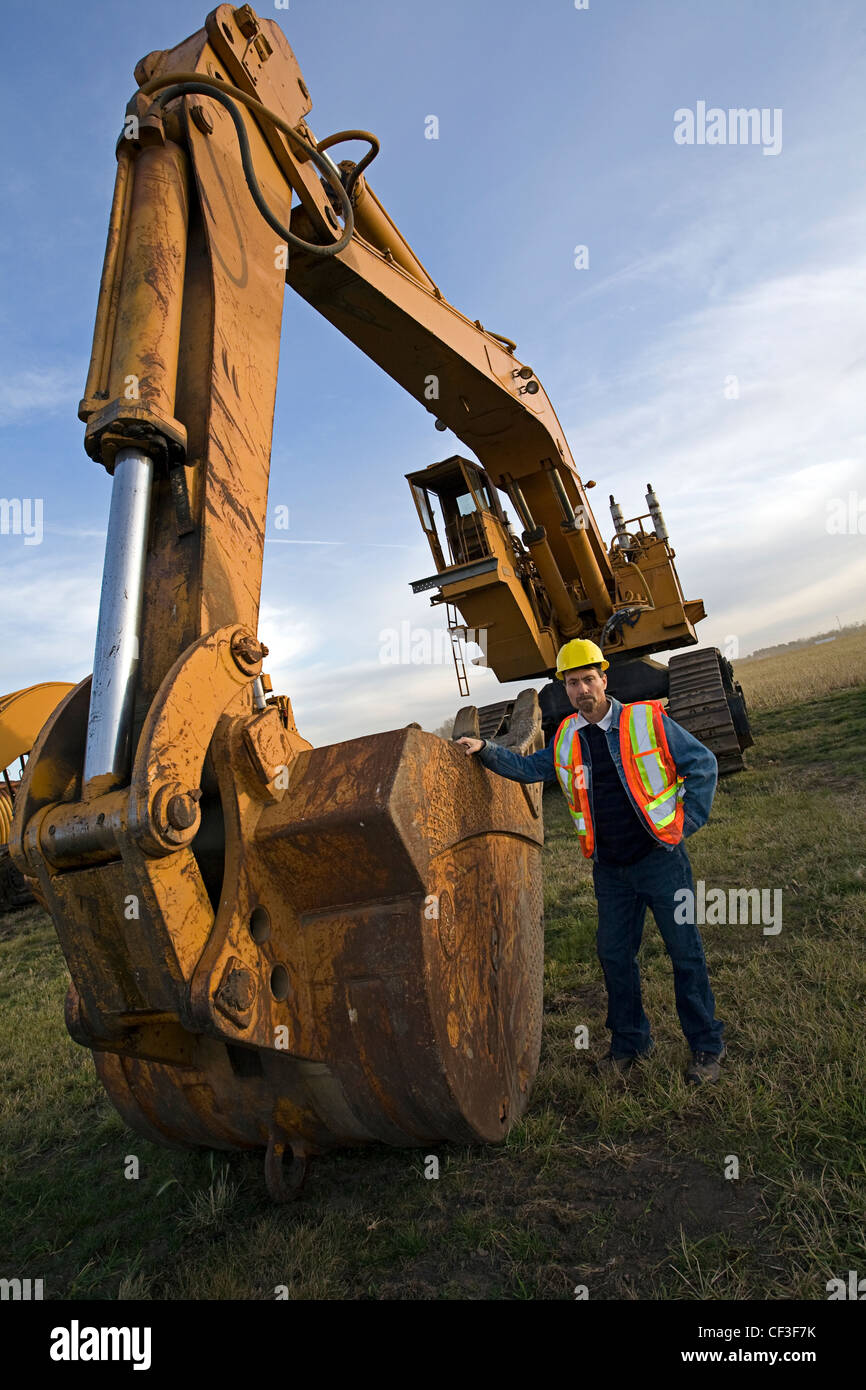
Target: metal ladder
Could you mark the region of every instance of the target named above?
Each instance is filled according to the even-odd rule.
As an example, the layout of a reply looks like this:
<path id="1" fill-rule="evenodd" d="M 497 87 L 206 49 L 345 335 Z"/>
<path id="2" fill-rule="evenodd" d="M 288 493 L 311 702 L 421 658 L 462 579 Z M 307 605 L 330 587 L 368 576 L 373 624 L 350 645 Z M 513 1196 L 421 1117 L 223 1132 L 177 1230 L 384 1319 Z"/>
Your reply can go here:
<path id="1" fill-rule="evenodd" d="M 460 646 L 460 638 L 466 639 L 467 630 L 465 626 L 458 622 L 457 608 L 451 603 L 446 603 L 446 612 L 453 657 L 460 695 L 464 697 L 469 696 L 470 692 L 463 655 Z"/>

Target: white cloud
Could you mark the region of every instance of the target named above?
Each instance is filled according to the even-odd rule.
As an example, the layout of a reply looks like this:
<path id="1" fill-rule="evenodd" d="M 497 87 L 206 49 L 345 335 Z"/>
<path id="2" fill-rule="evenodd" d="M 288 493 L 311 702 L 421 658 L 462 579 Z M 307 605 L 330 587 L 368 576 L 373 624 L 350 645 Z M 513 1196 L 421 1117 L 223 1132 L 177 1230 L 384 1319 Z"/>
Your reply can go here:
<path id="1" fill-rule="evenodd" d="M 807 634 L 815 627 L 864 618 L 864 567 L 858 538 L 829 535 L 826 525 L 828 502 L 854 488 L 866 495 L 863 405 L 866 379 L 861 327 L 866 315 L 866 261 L 859 255 L 764 280 L 672 325 L 651 348 L 641 352 L 603 396 L 603 411 L 567 430 L 580 470 L 604 481 L 629 516 L 644 508 L 644 483 L 651 480 L 660 498 L 687 598 L 703 596 L 710 617 L 698 629 L 702 643 L 721 641 L 721 634 L 736 633 L 757 645 Z M 739 399 L 725 398 L 726 378 L 737 377 Z M 605 509 L 601 520 L 608 535 L 611 526 Z"/>
<path id="2" fill-rule="evenodd" d="M 36 413 L 43 414 L 76 408 L 81 392 L 80 369 L 55 365 L 50 367 L 0 371 L 0 425 L 9 425 Z"/>
<path id="3" fill-rule="evenodd" d="M 0 693 L 5 693 L 47 680 L 79 681 L 91 671 L 100 591 L 100 564 L 93 560 L 73 572 L 68 564 L 42 560 L 39 548 L 33 547 L 26 561 L 4 555 L 3 580 L 7 598 L 0 612 Z M 8 539 L 0 537 L 0 546 Z"/>

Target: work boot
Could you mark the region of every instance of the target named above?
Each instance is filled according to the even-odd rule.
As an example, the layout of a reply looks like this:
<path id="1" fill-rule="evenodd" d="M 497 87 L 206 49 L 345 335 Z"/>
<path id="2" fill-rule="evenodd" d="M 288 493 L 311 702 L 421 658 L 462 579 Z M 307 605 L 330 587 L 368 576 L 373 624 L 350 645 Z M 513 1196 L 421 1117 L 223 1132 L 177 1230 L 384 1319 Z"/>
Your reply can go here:
<path id="1" fill-rule="evenodd" d="M 647 1054 L 631 1054 L 616 1056 L 609 1050 L 605 1056 L 598 1060 L 596 1065 L 599 1073 L 605 1075 L 618 1073 L 625 1074 L 636 1064 L 643 1060 Z"/>
<path id="2" fill-rule="evenodd" d="M 700 1084 L 707 1081 L 714 1082 L 719 1080 L 721 1074 L 720 1063 L 726 1055 L 726 1049 L 724 1045 L 720 1053 L 713 1053 L 705 1051 L 697 1051 L 693 1054 L 692 1061 L 685 1074 L 687 1082 L 694 1084 Z"/>

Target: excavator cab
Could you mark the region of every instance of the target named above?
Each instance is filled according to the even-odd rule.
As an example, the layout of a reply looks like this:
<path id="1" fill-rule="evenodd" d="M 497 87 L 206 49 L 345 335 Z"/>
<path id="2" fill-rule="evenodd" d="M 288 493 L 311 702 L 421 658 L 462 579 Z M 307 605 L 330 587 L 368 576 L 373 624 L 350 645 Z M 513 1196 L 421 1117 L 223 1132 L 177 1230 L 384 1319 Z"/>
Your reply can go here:
<path id="1" fill-rule="evenodd" d="M 496 660 L 499 679 L 520 679 L 526 666 L 544 676 L 555 663 L 556 648 L 549 624 L 550 607 L 525 550 L 512 527 L 489 473 L 480 465 L 457 455 L 406 476 L 436 567 L 436 573 L 411 582 L 414 593 L 436 590 L 430 604 L 447 604 L 449 626 L 455 631 L 487 631 L 487 663 Z M 441 513 L 444 548 L 437 529 L 434 499 L 438 502 Z M 459 609 L 467 628 L 457 622 L 455 609 Z"/>
<path id="2" fill-rule="evenodd" d="M 508 524 L 495 488 L 484 469 L 456 454 L 450 458 L 407 476 L 419 516 L 438 570 L 466 564 L 494 556 L 496 548 L 490 529 L 507 534 Z M 440 506 L 448 558 L 445 559 L 436 526 L 431 494 L 437 498 Z"/>

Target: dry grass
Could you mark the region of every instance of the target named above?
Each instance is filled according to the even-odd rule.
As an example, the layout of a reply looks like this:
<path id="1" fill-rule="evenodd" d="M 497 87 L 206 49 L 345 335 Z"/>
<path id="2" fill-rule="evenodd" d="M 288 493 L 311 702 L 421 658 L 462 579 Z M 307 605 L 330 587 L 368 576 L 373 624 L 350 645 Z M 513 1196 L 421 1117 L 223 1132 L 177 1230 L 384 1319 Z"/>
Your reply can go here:
<path id="1" fill-rule="evenodd" d="M 866 629 L 838 637 L 834 640 L 763 658 L 741 659 L 734 663 L 736 677 L 742 684 L 750 711 L 774 709 L 807 700 L 817 699 L 829 692 L 863 685 L 866 681 Z"/>

